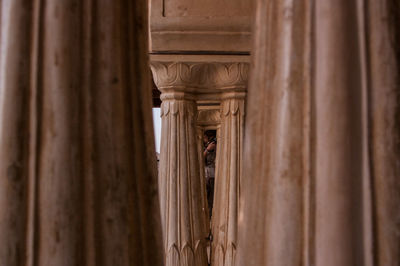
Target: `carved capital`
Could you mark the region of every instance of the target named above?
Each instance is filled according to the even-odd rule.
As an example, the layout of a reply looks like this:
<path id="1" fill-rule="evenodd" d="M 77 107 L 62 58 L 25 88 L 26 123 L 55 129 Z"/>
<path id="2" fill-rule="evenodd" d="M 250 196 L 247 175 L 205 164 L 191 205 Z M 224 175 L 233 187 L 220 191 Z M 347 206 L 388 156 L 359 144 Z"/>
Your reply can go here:
<path id="1" fill-rule="evenodd" d="M 240 91 L 244 91 L 247 87 L 249 72 L 249 64 L 244 62 L 230 62 L 226 63 L 214 62 L 151 62 L 151 70 L 152 70 L 155 83 L 162 92 L 166 92 L 172 90 L 176 91 L 197 92 L 211 92 L 217 90 L 227 90 L 231 89 Z"/>

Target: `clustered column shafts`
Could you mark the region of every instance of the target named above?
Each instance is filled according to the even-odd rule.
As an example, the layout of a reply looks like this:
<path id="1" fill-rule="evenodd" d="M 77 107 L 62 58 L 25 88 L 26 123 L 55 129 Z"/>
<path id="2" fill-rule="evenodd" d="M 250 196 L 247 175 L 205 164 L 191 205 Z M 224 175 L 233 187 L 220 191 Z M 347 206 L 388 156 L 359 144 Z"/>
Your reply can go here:
<path id="1" fill-rule="evenodd" d="M 178 266 L 182 265 L 195 266 L 207 266 L 206 244 L 205 239 L 207 234 L 205 217 L 202 202 L 203 193 L 201 189 L 200 171 L 198 155 L 198 146 L 196 135 L 196 121 L 197 111 L 196 102 L 189 96 L 182 93 L 163 93 L 161 97 L 162 101 L 161 110 L 162 124 L 160 165 L 159 176 L 162 218 L 164 233 L 164 245 L 166 260 L 166 266 Z"/>
<path id="2" fill-rule="evenodd" d="M 240 191 L 242 164 L 243 138 L 244 114 L 244 109 L 245 93 L 231 93 L 222 96 L 221 105 L 221 121 L 220 138 L 218 156 L 223 160 L 217 169 L 214 202 L 214 206 L 212 221 L 212 232 L 213 236 L 212 249 L 212 265 L 219 266 L 228 266 L 235 265 L 237 242 L 237 225 Z"/>
<path id="3" fill-rule="evenodd" d="M 205 251 L 206 239 L 210 232 L 204 186 L 204 169 L 200 169 L 202 157 L 202 151 L 199 155 L 199 140 L 196 134 L 197 120 L 197 110 L 195 101 L 206 100 L 220 101 L 225 118 L 221 131 L 225 135 L 218 146 L 223 145 L 222 151 L 217 151 L 217 157 L 221 159 L 222 172 L 217 169 L 216 180 L 220 179 L 220 183 L 215 188 L 216 208 L 213 212 L 213 234 L 217 235 L 218 240 L 214 239 L 218 245 L 213 245 L 211 253 L 216 252 L 217 256 L 212 255 L 211 259 L 216 266 L 233 265 L 235 256 L 237 231 L 237 215 L 241 166 L 241 140 L 243 124 L 244 102 L 246 91 L 249 65 L 245 62 L 184 62 L 169 61 L 167 56 L 164 60 L 152 60 L 151 66 L 155 83 L 162 93 L 161 98 L 163 102 L 161 107 L 162 121 L 161 151 L 159 181 L 161 192 L 161 197 L 165 249 L 167 266 L 184 265 L 207 265 L 207 259 Z M 231 158 L 229 162 L 225 162 L 225 158 Z M 162 55 L 154 58 L 162 59 Z M 226 250 L 230 251 L 225 255 Z"/>

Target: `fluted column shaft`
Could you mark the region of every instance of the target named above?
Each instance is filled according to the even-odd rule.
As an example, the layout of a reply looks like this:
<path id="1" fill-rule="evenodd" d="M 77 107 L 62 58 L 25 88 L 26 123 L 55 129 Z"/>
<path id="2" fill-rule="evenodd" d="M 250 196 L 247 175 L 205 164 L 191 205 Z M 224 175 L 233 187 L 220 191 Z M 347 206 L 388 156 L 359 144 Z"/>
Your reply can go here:
<path id="1" fill-rule="evenodd" d="M 400 128 L 399 124 L 400 118 L 400 51 L 399 47 L 400 39 L 400 31 L 398 25 L 400 18 L 400 9 L 399 2 L 395 0 L 381 0 L 379 1 L 368 1 L 368 12 L 365 16 L 368 29 L 367 37 L 370 59 L 370 63 L 367 71 L 370 78 L 370 99 L 371 153 L 371 160 L 373 164 L 371 177 L 373 189 L 374 211 L 373 223 L 375 227 L 375 266 L 393 266 L 400 265 L 400 171 Z"/>
<path id="2" fill-rule="evenodd" d="M 212 265 L 219 266 L 231 266 L 235 265 L 237 242 L 237 225 L 240 191 L 242 164 L 243 138 L 244 114 L 244 103 L 245 93 L 230 93 L 222 96 L 221 105 L 221 124 L 218 156 L 222 160 L 217 169 L 215 191 L 215 200 L 212 221 L 212 232 L 213 236 L 212 249 Z"/>
<path id="3" fill-rule="evenodd" d="M 366 260 L 368 253 L 364 246 L 364 238 L 368 235 L 363 233 L 365 222 L 364 218 L 369 214 L 363 203 L 363 183 L 368 181 L 369 172 L 366 159 L 367 150 L 366 141 L 367 136 L 365 96 L 366 91 L 363 70 L 363 39 L 358 37 L 364 34 L 358 20 L 362 19 L 357 1 L 349 1 L 341 0 L 336 2 L 317 1 L 315 8 L 316 29 L 315 54 L 314 100 L 315 104 L 314 108 L 315 141 L 313 149 L 315 156 L 312 166 L 315 176 L 315 229 L 315 265 L 320 266 L 330 266 L 341 265 L 345 266 L 360 265 L 366 265 Z"/>
<path id="4" fill-rule="evenodd" d="M 310 6 L 308 0 L 274 1 L 258 0 L 257 5 L 257 26 L 255 34 L 254 66 L 250 81 L 246 109 L 246 121 L 243 162 L 242 202 L 239 217 L 238 266 L 264 266 L 309 265 L 305 251 L 308 240 L 308 230 L 306 206 L 308 174 L 308 116 L 310 70 L 309 59 Z"/>
<path id="5" fill-rule="evenodd" d="M 196 263 L 207 263 L 202 242 L 209 234 L 208 213 L 204 205 L 205 201 L 204 194 L 204 180 L 200 180 L 204 176 L 200 172 L 205 170 L 199 168 L 201 158 L 198 158 L 198 144 L 195 133 L 196 115 L 191 113 L 196 112 L 193 100 L 209 100 L 218 101 L 224 93 L 232 93 L 236 95 L 243 95 L 247 88 L 248 72 L 249 65 L 245 60 L 241 61 L 215 62 L 207 62 L 203 60 L 199 62 L 187 61 L 177 62 L 170 57 L 154 56 L 151 65 L 155 83 L 162 93 L 161 97 L 163 101 L 162 110 L 163 117 L 159 183 L 160 183 L 163 215 L 163 224 L 167 265 L 176 265 L 179 254 L 183 254 L 180 263 L 191 263 L 190 253 L 183 248 L 190 249 L 195 253 Z M 230 208 L 232 214 L 228 217 L 222 218 L 221 224 L 226 224 L 228 218 L 236 221 L 236 208 Z M 229 228 L 231 239 L 235 239 L 236 222 L 233 220 Z M 188 186 L 181 182 L 176 184 L 176 180 L 187 180 L 191 181 Z M 181 203 L 186 199 L 189 192 L 191 196 L 190 202 Z M 176 157 L 173 151 L 179 151 L 180 157 Z M 197 252 L 197 243 L 201 244 L 201 250 Z M 240 107 L 234 103 L 231 108 Z M 187 157 L 182 157 L 183 152 L 187 153 Z M 220 193 L 216 187 L 215 194 Z M 236 163 L 231 166 L 236 169 Z M 222 183 L 221 190 L 226 185 Z M 226 143 L 227 147 L 233 143 Z M 236 175 L 235 182 L 239 182 Z M 186 236 L 191 233 L 190 239 Z M 185 204 L 190 204 L 188 209 Z"/>
<path id="6" fill-rule="evenodd" d="M 184 93 L 173 92 L 161 94 L 162 104 L 161 108 L 162 126 L 160 168 L 159 179 L 164 239 L 164 246 L 167 266 L 207 266 L 207 260 L 205 239 L 206 235 L 206 222 L 202 202 L 203 191 L 201 189 L 200 173 L 196 132 L 196 121 L 197 109 L 196 104 L 192 97 Z"/>
<path id="7" fill-rule="evenodd" d="M 400 198 L 399 187 L 400 159 L 398 118 L 400 102 L 399 68 L 400 64 L 399 48 L 400 36 L 397 26 L 400 15 L 398 2 L 390 0 L 366 1 L 362 0 L 314 1 L 296 1 L 258 0 L 254 52 L 254 70 L 250 81 L 245 134 L 244 175 L 252 178 L 244 181 L 244 198 L 239 220 L 240 232 L 238 253 L 239 265 L 269 265 L 364 266 L 399 265 L 400 224 L 399 207 Z"/>
<path id="8" fill-rule="evenodd" d="M 51 1 L 21 0 L 1 0 L 0 105 L 0 265 L 18 266 L 101 266 L 162 265 L 161 231 L 151 115 L 147 50 L 147 1 L 105 0 L 94 1 L 68 0 Z"/>

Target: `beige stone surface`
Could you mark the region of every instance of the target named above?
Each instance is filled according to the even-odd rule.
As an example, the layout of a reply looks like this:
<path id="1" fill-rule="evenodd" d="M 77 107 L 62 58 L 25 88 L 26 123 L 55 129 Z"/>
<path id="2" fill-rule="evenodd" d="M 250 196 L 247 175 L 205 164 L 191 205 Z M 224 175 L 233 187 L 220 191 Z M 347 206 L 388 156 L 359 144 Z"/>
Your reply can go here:
<path id="1" fill-rule="evenodd" d="M 221 109 L 221 119 L 220 136 L 218 146 L 218 166 L 216 170 L 216 180 L 214 198 L 214 207 L 212 221 L 212 232 L 213 236 L 211 264 L 217 266 L 230 266 L 236 264 L 237 236 L 238 224 L 237 226 L 241 185 L 243 141 L 245 99 L 246 93 L 230 93 L 222 96 Z"/>
<path id="2" fill-rule="evenodd" d="M 162 95 L 161 115 L 162 119 L 162 136 L 159 181 L 163 227 L 164 231 L 166 266 L 190 265 L 203 266 L 207 265 L 206 244 L 205 239 L 208 233 L 204 204 L 200 174 L 200 167 L 198 157 L 198 153 L 196 129 L 196 105 L 193 99 L 181 93 L 163 94 Z"/>
<path id="3" fill-rule="evenodd" d="M 205 197 L 204 173 L 200 146 L 203 129 L 213 128 L 218 130 L 217 170 L 215 192 L 215 205 L 216 210 L 212 218 L 212 232 L 216 238 L 212 248 L 212 257 L 213 265 L 234 265 L 237 237 L 237 220 L 241 159 L 244 103 L 247 87 L 249 65 L 246 57 L 214 56 L 182 56 L 178 57 L 168 56 L 152 56 L 151 66 L 155 83 L 162 93 L 161 98 L 163 102 L 163 121 L 161 153 L 161 170 L 159 178 L 161 193 L 160 200 L 164 205 L 163 222 L 164 234 L 166 238 L 165 245 L 167 265 L 177 265 L 179 257 L 190 265 L 203 265 L 203 260 L 188 259 L 183 249 L 186 244 L 196 253 L 197 241 L 201 245 L 200 237 L 207 238 L 209 231 L 208 215 Z M 191 195 L 190 200 L 192 208 L 185 208 L 185 198 L 188 193 Z M 182 106 L 182 108 L 176 108 L 176 119 L 173 115 L 171 104 Z M 218 253 L 218 259 L 214 257 L 214 251 L 223 249 L 223 253 Z M 221 103 L 219 110 L 214 108 L 215 103 Z M 199 126 L 196 135 L 193 124 Z M 190 180 L 187 184 L 176 180 Z M 178 156 L 180 154 L 188 154 L 188 157 Z M 173 183 L 180 184 L 176 186 L 167 185 Z M 197 164 L 193 158 L 198 158 Z M 194 171 L 189 175 L 189 169 Z M 193 152 L 197 148 L 197 155 Z M 224 159 L 231 158 L 229 162 Z"/>
<path id="4" fill-rule="evenodd" d="M 192 52 L 243 53 L 249 53 L 251 48 L 251 29 L 254 7 L 254 0 L 208 0 L 196 1 L 192 0 L 188 1 L 178 0 L 151 0 L 150 23 L 150 34 L 151 38 L 150 49 L 151 53 L 168 52 L 178 53 L 185 52 Z"/>
<path id="5" fill-rule="evenodd" d="M 191 0 L 162 0 L 164 8 L 163 12 L 165 17 L 232 17 L 251 17 L 253 9 L 252 1 L 234 0 L 205 0 L 201 1 Z"/>

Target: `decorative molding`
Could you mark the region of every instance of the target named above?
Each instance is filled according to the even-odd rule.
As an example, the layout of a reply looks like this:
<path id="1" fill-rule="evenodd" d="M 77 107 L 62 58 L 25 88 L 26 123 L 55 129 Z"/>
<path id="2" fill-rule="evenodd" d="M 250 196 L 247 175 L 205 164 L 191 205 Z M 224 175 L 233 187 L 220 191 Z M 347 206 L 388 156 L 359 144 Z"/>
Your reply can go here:
<path id="1" fill-rule="evenodd" d="M 226 116 L 231 115 L 235 116 L 239 113 L 243 115 L 244 113 L 244 99 L 229 98 L 229 99 L 223 101 L 221 105 L 221 115 Z"/>
<path id="2" fill-rule="evenodd" d="M 212 63 L 204 62 L 151 62 L 151 69 L 153 73 L 154 81 L 158 88 L 163 92 L 171 90 L 178 91 L 198 92 L 199 89 L 205 92 L 215 90 L 233 89 L 235 90 L 242 91 L 246 90 L 249 76 L 249 63 L 241 62 L 210 62 Z"/>
<path id="3" fill-rule="evenodd" d="M 172 6 L 168 5 L 172 0 L 165 1 L 161 0 L 150 0 L 150 36 L 151 40 L 149 48 L 151 52 L 192 51 L 229 51 L 237 53 L 249 53 L 252 46 L 252 40 L 251 36 L 253 20 L 252 16 L 249 16 L 249 10 L 255 10 L 254 1 L 231 1 L 227 2 L 221 1 L 183 1 L 185 5 L 177 4 Z M 238 8 L 237 11 L 230 12 L 235 5 L 234 2 L 238 2 L 245 6 L 245 8 Z M 226 9 L 217 8 L 224 5 L 229 5 Z M 198 2 L 202 2 L 200 11 Z"/>
<path id="4" fill-rule="evenodd" d="M 186 114 L 192 117 L 193 117 L 197 114 L 197 110 L 196 105 L 194 101 L 180 99 L 180 100 L 176 99 L 172 100 L 170 99 L 168 100 L 163 100 L 160 110 L 160 116 L 162 117 L 166 116 L 171 113 L 172 115 L 176 116 L 179 114 Z"/>
<path id="5" fill-rule="evenodd" d="M 220 124 L 221 120 L 221 115 L 220 111 L 215 109 L 209 109 L 211 110 L 204 109 L 206 110 L 198 110 L 198 115 L 197 124 L 200 125 L 211 125 Z"/>

